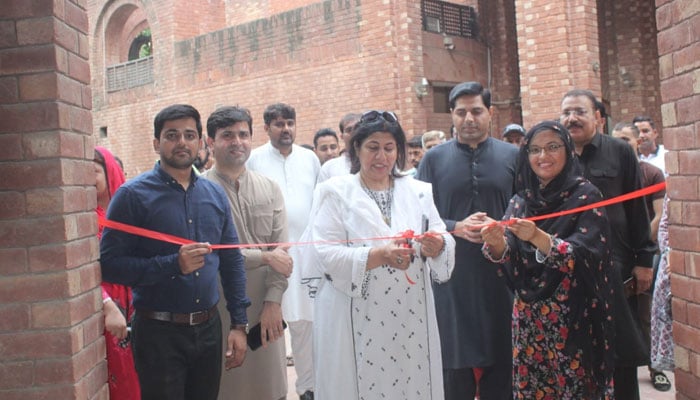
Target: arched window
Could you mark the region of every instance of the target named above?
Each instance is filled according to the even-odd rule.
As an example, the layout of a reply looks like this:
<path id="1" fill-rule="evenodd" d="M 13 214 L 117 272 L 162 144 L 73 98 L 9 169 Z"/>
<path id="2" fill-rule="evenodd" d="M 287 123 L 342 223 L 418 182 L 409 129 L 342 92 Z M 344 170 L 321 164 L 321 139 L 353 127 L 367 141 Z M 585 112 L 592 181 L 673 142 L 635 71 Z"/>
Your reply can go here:
<path id="1" fill-rule="evenodd" d="M 139 33 L 139 34 L 132 42 L 130 46 L 128 56 L 128 60 L 131 61 L 146 57 L 152 56 L 152 48 L 151 35 L 150 28 L 147 28 Z"/>
<path id="2" fill-rule="evenodd" d="M 108 15 L 104 32 L 105 40 L 106 88 L 108 93 L 150 84 L 154 83 L 151 30 L 145 12 L 142 8 L 135 4 L 128 3 L 121 5 Z"/>

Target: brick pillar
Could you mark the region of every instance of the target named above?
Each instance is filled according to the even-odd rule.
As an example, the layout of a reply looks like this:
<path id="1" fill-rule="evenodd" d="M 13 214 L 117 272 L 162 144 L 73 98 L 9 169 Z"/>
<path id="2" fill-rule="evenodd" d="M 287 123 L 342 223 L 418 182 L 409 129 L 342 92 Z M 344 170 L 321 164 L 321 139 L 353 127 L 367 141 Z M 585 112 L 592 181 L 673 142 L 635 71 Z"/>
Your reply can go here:
<path id="1" fill-rule="evenodd" d="M 664 131 L 664 145 L 669 151 L 666 157 L 668 193 L 671 199 L 669 221 L 670 257 L 673 313 L 676 369 L 675 380 L 678 399 L 700 399 L 700 290 L 700 178 L 700 114 L 700 63 L 700 10 L 695 3 L 681 0 L 657 1 L 656 15 L 658 31 L 657 41 L 659 57 L 661 88 L 661 108 Z"/>
<path id="2" fill-rule="evenodd" d="M 502 139 L 501 132 L 510 123 L 522 124 L 522 115 L 520 93 L 518 49 L 515 15 L 515 5 L 513 0 L 479 0 L 479 34 L 481 39 L 485 41 L 490 52 L 490 73 L 491 79 L 483 82 L 484 86 L 490 86 L 492 93 L 492 105 L 495 111 L 492 121 L 491 135 L 498 139 Z"/>
<path id="3" fill-rule="evenodd" d="M 552 119 L 558 115 L 561 99 L 565 92 L 572 88 L 590 89 L 599 97 L 601 92 L 597 7 L 595 0 L 564 0 L 560 1 L 542 0 L 516 1 L 516 14 L 523 118 L 525 125 L 530 126 L 544 119 Z"/>
<path id="4" fill-rule="evenodd" d="M 102 335 L 100 280 L 96 234 L 94 174 L 92 164 L 93 143 L 91 125 L 88 50 L 88 25 L 84 0 L 33 1 L 21 0 L 5 0 L 0 8 L 0 152 L 0 298 L 0 399 L 104 399 L 108 397 L 104 339 Z"/>
<path id="5" fill-rule="evenodd" d="M 392 5 L 394 26 L 387 26 L 393 33 L 395 42 L 396 60 L 395 84 L 397 97 L 396 102 L 396 110 L 400 117 L 402 126 L 408 139 L 417 134 L 421 134 L 428 130 L 427 125 L 427 116 L 433 112 L 432 96 L 427 96 L 420 100 L 416 95 L 415 86 L 425 75 L 425 69 L 423 65 L 423 50 L 422 35 L 421 6 L 419 1 L 395 1 Z"/>

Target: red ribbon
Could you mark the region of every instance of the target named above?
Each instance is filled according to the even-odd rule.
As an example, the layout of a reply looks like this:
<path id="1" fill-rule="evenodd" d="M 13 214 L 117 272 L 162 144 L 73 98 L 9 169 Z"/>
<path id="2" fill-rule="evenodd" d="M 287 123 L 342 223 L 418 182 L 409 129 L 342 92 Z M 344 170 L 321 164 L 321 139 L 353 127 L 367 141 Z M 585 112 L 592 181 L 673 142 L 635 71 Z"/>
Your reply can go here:
<path id="1" fill-rule="evenodd" d="M 399 239 L 408 237 L 412 238 L 417 236 L 413 235 L 413 231 L 410 230 L 397 235 L 381 237 L 375 237 L 364 239 L 337 240 L 296 242 L 259 243 L 240 244 L 214 244 L 209 246 L 214 250 L 221 249 L 231 249 L 236 248 L 240 249 L 249 248 L 272 247 L 299 245 L 325 244 L 346 243 L 361 240 L 367 240 L 371 241 Z M 179 245 L 195 243 L 195 241 L 151 230 L 130 225 L 107 219 L 98 215 L 98 224 L 101 226 L 121 231 L 135 235 Z M 406 236 L 409 231 L 411 236 Z"/>
<path id="2" fill-rule="evenodd" d="M 260 243 L 240 244 L 217 244 L 211 245 L 211 249 L 252 248 L 303 245 L 346 243 L 356 241 L 367 241 L 409 239 L 423 238 L 423 234 L 416 235 L 414 231 L 409 229 L 392 236 L 377 237 L 342 240 L 315 241 L 301 242 Z M 666 182 L 661 182 L 626 194 L 577 208 L 544 215 L 526 218 L 527 220 L 534 221 L 578 213 L 592 209 L 599 208 L 655 193 L 666 188 Z M 100 216 L 98 220 L 99 225 L 105 227 L 148 238 L 180 245 L 195 243 L 191 240 L 110 220 Z M 512 220 L 497 221 L 497 223 L 508 225 L 513 223 Z"/>
<path id="3" fill-rule="evenodd" d="M 217 244 L 211 245 L 211 249 L 251 248 L 319 244 L 346 243 L 359 240 L 364 241 L 391 240 L 404 239 L 407 245 L 410 239 L 422 238 L 423 234 L 417 236 L 414 231 L 409 229 L 394 236 L 365 238 L 365 239 L 299 242 L 273 243 L 229 244 Z M 630 193 L 577 208 L 524 219 L 534 221 L 573 214 L 622 202 L 654 193 L 665 189 L 666 183 L 662 182 Z M 194 241 L 163 233 L 110 220 L 98 215 L 98 225 L 105 227 L 144 237 L 180 245 L 195 243 Z M 495 222 L 501 224 L 510 225 L 516 220 L 506 220 Z M 404 271 L 408 283 L 412 285 L 416 283 L 409 277 L 408 272 Z M 445 233 L 456 233 L 454 231 Z"/>

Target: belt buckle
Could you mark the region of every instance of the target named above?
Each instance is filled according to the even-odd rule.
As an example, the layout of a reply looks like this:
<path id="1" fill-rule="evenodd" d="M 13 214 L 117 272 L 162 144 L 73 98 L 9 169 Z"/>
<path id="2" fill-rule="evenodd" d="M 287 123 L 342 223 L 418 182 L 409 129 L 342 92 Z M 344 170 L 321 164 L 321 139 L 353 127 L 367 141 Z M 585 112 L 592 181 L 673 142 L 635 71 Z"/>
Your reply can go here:
<path id="1" fill-rule="evenodd" d="M 195 321 L 195 318 L 202 314 L 206 312 L 207 311 L 197 311 L 199 312 L 194 312 L 189 314 L 189 325 L 192 326 L 200 324 L 202 322 L 199 322 Z"/>

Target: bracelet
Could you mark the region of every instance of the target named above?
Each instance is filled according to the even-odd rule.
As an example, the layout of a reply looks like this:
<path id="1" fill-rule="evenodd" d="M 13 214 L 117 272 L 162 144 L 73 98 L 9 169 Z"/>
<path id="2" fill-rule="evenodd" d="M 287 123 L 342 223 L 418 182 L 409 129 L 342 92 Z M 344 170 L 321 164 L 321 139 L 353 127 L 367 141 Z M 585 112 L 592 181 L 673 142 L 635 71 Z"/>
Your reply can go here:
<path id="1" fill-rule="evenodd" d="M 105 304 L 110 301 L 112 301 L 112 298 L 111 297 L 107 297 L 103 299 L 103 304 Z"/>

